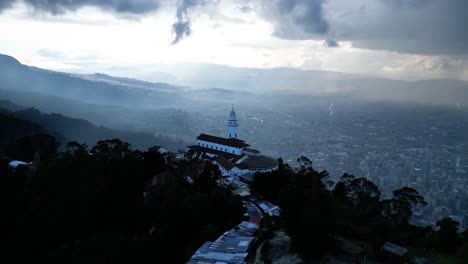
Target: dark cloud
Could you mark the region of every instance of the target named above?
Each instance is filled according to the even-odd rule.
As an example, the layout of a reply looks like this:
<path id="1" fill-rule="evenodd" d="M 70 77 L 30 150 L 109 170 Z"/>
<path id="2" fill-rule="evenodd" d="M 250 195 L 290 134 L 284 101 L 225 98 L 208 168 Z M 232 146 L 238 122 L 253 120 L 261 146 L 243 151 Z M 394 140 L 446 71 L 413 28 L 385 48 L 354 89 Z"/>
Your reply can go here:
<path id="1" fill-rule="evenodd" d="M 125 13 L 135 15 L 148 13 L 157 10 L 160 4 L 163 0 L 0 0 L 0 12 L 11 7 L 14 3 L 21 2 L 25 3 L 35 9 L 36 11 L 45 12 L 55 15 L 62 14 L 68 11 L 75 11 L 86 6 L 92 6 L 100 8 L 106 11 L 121 13 Z M 172 43 L 176 44 L 185 37 L 189 36 L 191 32 L 190 24 L 190 10 L 196 6 L 206 4 L 209 0 L 180 0 L 178 3 L 176 15 L 177 20 L 172 26 L 175 37 Z"/>
<path id="2" fill-rule="evenodd" d="M 254 8 L 252 8 L 248 6 L 243 6 L 239 8 L 241 12 L 242 11 L 244 13 L 248 13 L 254 10 L 252 9 Z"/>
<path id="3" fill-rule="evenodd" d="M 332 39 L 328 39 L 324 41 L 324 46 L 328 47 L 333 48 L 339 47 L 339 43 L 336 41 Z"/>
<path id="4" fill-rule="evenodd" d="M 281 38 L 292 39 L 306 39 L 320 36 L 327 33 L 329 29 L 329 25 L 325 18 L 324 19 L 323 6 L 324 0 L 262 0 L 262 14 L 275 25 L 275 35 Z"/>
<path id="5" fill-rule="evenodd" d="M 173 30 L 175 37 L 172 44 L 176 44 L 185 37 L 189 36 L 191 34 L 190 21 L 190 10 L 198 5 L 202 5 L 206 4 L 207 0 L 181 0 L 178 6 L 176 14 L 177 22 L 172 25 Z"/>
<path id="6" fill-rule="evenodd" d="M 85 6 L 93 6 L 107 10 L 120 13 L 142 14 L 154 11 L 159 8 L 159 0 L 0 0 L 0 10 L 11 7 L 12 4 L 18 2 L 23 2 L 33 7 L 35 10 L 50 13 L 55 15 L 63 13 L 67 11 L 74 11 Z"/>
<path id="7" fill-rule="evenodd" d="M 339 41 L 351 41 L 353 46 L 363 48 L 371 49 L 390 50 L 405 53 L 428 54 L 468 54 L 468 31 L 465 27 L 468 23 L 468 0 L 452 0 L 448 1 L 434 0 L 358 0 L 352 1 L 330 0 L 262 0 L 262 16 L 273 23 L 275 27 L 275 36 L 286 39 L 305 39 L 324 40 L 331 39 Z"/>
<path id="8" fill-rule="evenodd" d="M 368 7 L 366 12 L 355 14 L 334 24 L 335 28 L 334 33 L 342 35 L 349 40 L 357 47 L 373 49 L 383 49 L 406 53 L 431 54 L 468 54 L 468 32 L 465 28 L 468 23 L 466 13 L 468 9 L 468 1 L 462 0 L 441 1 L 437 0 L 410 0 L 406 1 L 398 0 L 381 0 L 377 3 L 367 3 Z"/>
<path id="9" fill-rule="evenodd" d="M 11 7 L 11 6 L 14 1 L 10 0 L 0 0 L 0 12 L 4 11 L 3 10 L 8 8 Z"/>
<path id="10" fill-rule="evenodd" d="M 468 54 L 468 31 L 465 27 L 468 23 L 468 0 L 355 0 L 351 1 L 333 0 L 238 0 L 242 12 L 257 12 L 264 18 L 272 23 L 275 29 L 274 36 L 285 39 L 309 39 L 325 41 L 325 45 L 333 48 L 338 41 L 351 41 L 352 45 L 359 48 L 396 51 L 401 53 L 449 55 Z M 211 3 L 219 3 L 220 0 L 65 0 L 0 0 L 0 12 L 10 7 L 17 2 L 24 2 L 38 11 L 53 14 L 59 14 L 69 11 L 73 11 L 85 6 L 94 6 L 112 12 L 134 15 L 144 14 L 157 10 L 161 2 L 177 5 L 176 20 L 172 27 L 175 36 L 172 43 L 175 44 L 191 34 L 191 18 L 194 8 Z"/>
<path id="11" fill-rule="evenodd" d="M 176 44 L 185 37 L 189 36 L 191 33 L 190 22 L 188 19 L 187 21 L 183 21 L 177 22 L 172 25 L 174 34 L 175 34 L 175 37 L 172 43 L 172 44 Z"/>

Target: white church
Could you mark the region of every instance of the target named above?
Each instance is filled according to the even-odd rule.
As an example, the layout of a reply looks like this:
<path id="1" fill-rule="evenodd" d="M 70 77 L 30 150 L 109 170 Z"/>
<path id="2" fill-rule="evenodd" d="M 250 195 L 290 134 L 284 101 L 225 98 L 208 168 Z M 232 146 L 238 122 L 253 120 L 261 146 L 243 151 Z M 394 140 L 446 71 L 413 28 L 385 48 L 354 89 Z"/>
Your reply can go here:
<path id="1" fill-rule="evenodd" d="M 234 108 L 232 107 L 227 124 L 227 138 L 204 134 L 200 134 L 197 138 L 196 145 L 189 147 L 191 149 L 197 152 L 203 153 L 210 157 L 214 157 L 215 158 L 214 162 L 218 165 L 223 175 L 235 175 L 240 176 L 249 174 L 253 174 L 257 172 L 269 172 L 278 169 L 278 161 L 275 159 L 261 154 L 260 151 L 250 148 L 250 145 L 244 141 L 239 139 L 238 122 Z"/>

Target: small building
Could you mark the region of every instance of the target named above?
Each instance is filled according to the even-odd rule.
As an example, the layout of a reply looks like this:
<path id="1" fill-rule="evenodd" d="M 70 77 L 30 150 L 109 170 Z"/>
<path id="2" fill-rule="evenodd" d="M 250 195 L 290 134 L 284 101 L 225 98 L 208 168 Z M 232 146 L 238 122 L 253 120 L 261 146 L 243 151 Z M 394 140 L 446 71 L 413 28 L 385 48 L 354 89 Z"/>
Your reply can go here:
<path id="1" fill-rule="evenodd" d="M 18 182 L 18 183 L 25 184 L 27 179 L 32 175 L 36 168 L 36 163 L 34 162 L 26 162 L 18 160 L 13 160 L 8 163 L 8 174 L 13 176 Z"/>
<path id="2" fill-rule="evenodd" d="M 150 178 L 145 182 L 144 189 L 145 192 L 149 192 L 153 187 L 160 185 L 164 185 L 169 183 L 170 181 L 174 176 L 174 171 L 170 167 L 166 168 L 166 169 Z"/>
<path id="3" fill-rule="evenodd" d="M 390 242 L 386 242 L 382 247 L 381 251 L 386 258 L 394 263 L 400 263 L 404 262 L 405 259 L 408 252 L 408 249 L 392 243 Z"/>
<path id="4" fill-rule="evenodd" d="M 266 201 L 260 201 L 258 204 L 258 205 L 264 212 L 265 213 L 271 216 L 279 216 L 281 212 L 280 208 L 279 207 L 275 205 L 270 202 Z"/>
<path id="5" fill-rule="evenodd" d="M 12 160 L 14 161 L 9 162 L 8 166 L 11 173 L 16 174 L 14 175 L 19 176 L 28 177 L 33 170 L 34 172 L 35 166 L 33 162 L 27 162 L 16 160 Z"/>
<path id="6" fill-rule="evenodd" d="M 27 167 L 31 165 L 33 163 L 23 162 L 25 161 L 14 160 L 9 163 L 9 167 L 13 169 L 17 169 L 20 165 L 21 166 Z"/>

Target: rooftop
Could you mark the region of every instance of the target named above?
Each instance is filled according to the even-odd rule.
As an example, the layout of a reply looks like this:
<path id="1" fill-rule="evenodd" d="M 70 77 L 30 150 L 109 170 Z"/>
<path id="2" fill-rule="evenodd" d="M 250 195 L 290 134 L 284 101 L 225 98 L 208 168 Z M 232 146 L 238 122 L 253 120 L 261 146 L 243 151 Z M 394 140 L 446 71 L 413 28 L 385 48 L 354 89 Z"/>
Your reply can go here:
<path id="1" fill-rule="evenodd" d="M 239 236 L 230 236 L 222 235 L 208 247 L 210 251 L 216 252 L 239 253 L 245 253 L 249 250 L 250 245 L 254 238 L 253 237 Z"/>
<path id="2" fill-rule="evenodd" d="M 390 242 L 386 242 L 383 246 L 383 250 L 385 250 L 399 256 L 404 256 L 408 251 L 408 249 L 402 247 L 397 245 Z"/>
<path id="3" fill-rule="evenodd" d="M 13 162 L 12 160 L 9 164 L 9 167 L 13 168 L 17 168 L 19 166 L 28 166 L 31 164 L 23 161 L 15 160 Z"/>
<path id="4" fill-rule="evenodd" d="M 260 153 L 260 151 L 250 148 L 244 148 L 243 151 L 253 153 Z"/>
<path id="5" fill-rule="evenodd" d="M 252 169 L 256 170 L 263 169 L 270 169 L 275 167 L 278 166 L 278 160 L 275 159 L 270 157 L 261 155 L 262 156 L 249 156 L 240 162 L 235 165 L 242 169 L 246 168 L 247 169 Z"/>
<path id="6" fill-rule="evenodd" d="M 244 236 L 240 233 L 234 230 L 230 230 L 219 237 L 216 241 L 212 242 L 206 242 L 197 250 L 188 263 L 222 263 L 231 264 L 244 263 L 251 245 L 254 239 L 253 237 L 248 237 Z"/>
<path id="7" fill-rule="evenodd" d="M 219 156 L 223 156 L 226 159 L 234 159 L 239 157 L 239 156 L 234 154 L 218 150 L 214 149 L 212 149 L 195 145 L 187 147 L 195 151 L 207 153 L 212 154 Z"/>
<path id="8" fill-rule="evenodd" d="M 216 157 L 216 162 L 225 169 L 229 171 L 230 170 L 236 166 L 231 162 L 225 158 L 219 155 L 219 156 Z"/>
<path id="9" fill-rule="evenodd" d="M 229 146 L 237 148 L 244 148 L 250 146 L 243 141 L 235 138 L 224 138 L 211 135 L 204 134 L 200 134 L 196 139 L 214 143 L 215 143 L 227 146 Z"/>
<path id="10" fill-rule="evenodd" d="M 251 231 L 255 231 L 259 229 L 259 225 L 258 224 L 246 221 L 243 221 L 243 223 L 242 221 L 240 225 L 239 223 L 239 228 L 244 229 Z"/>

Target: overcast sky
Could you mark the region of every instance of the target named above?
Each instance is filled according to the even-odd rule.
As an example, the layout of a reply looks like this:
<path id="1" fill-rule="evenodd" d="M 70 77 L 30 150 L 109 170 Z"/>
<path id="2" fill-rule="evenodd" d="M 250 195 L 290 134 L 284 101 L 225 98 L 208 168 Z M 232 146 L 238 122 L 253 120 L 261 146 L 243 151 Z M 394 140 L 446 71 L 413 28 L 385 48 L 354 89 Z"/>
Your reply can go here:
<path id="1" fill-rule="evenodd" d="M 0 0 L 0 53 L 14 56 L 23 63 L 49 69 L 73 72 L 93 72 L 106 68 L 129 66 L 138 68 L 157 63 L 202 62 L 234 66 L 267 68 L 272 67 L 291 67 L 310 70 L 326 70 L 365 74 L 402 79 L 450 78 L 468 80 L 468 0 L 180 0 Z"/>

